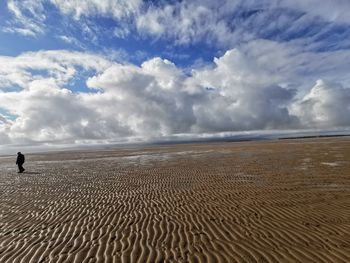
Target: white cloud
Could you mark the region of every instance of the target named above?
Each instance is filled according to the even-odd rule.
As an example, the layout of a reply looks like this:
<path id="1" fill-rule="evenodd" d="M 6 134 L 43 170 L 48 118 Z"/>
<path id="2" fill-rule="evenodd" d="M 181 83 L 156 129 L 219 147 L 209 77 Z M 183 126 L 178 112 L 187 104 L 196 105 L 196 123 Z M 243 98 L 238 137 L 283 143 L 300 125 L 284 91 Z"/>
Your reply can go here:
<path id="1" fill-rule="evenodd" d="M 7 6 L 9 11 L 13 14 L 15 18 L 14 22 L 10 23 L 10 25 L 6 27 L 2 30 L 6 32 L 17 33 L 28 36 L 35 36 L 44 32 L 43 23 L 46 18 L 43 5 L 41 1 L 23 0 L 24 1 L 11 0 L 7 0 Z"/>
<path id="2" fill-rule="evenodd" d="M 232 12 L 234 12 L 239 5 L 239 1 L 228 2 L 223 0 L 221 4 L 207 1 L 183 1 L 175 4 L 168 4 L 161 7 L 149 7 L 146 12 L 142 13 L 136 17 L 136 25 L 140 33 L 149 34 L 154 36 L 175 39 L 178 44 L 183 44 L 196 43 L 200 41 L 204 41 L 218 43 L 229 46 L 236 42 L 239 35 L 240 41 L 244 41 L 244 38 L 250 38 L 249 32 L 240 32 L 240 29 L 232 30 L 229 25 L 228 15 Z M 231 14 L 231 20 L 233 15 Z"/>
<path id="3" fill-rule="evenodd" d="M 40 51 L 38 52 L 27 52 L 15 58 L 2 56 L 0 59 L 0 89 L 5 87 L 14 86 L 18 86 L 22 88 L 29 88 L 30 84 L 34 81 L 42 79 L 49 79 L 60 85 L 65 83 L 71 79 L 76 72 L 75 66 L 79 65 L 81 67 L 86 70 L 97 70 L 95 71 L 103 70 L 109 66 L 111 62 L 101 57 L 86 53 L 63 51 Z"/>
<path id="4" fill-rule="evenodd" d="M 309 1 L 301 0 L 281 0 L 280 4 L 287 7 L 306 12 L 308 14 L 313 16 L 317 16 L 325 20 L 325 21 L 343 23 L 350 23 L 350 18 L 348 14 L 350 10 L 350 2 L 346 0 L 321 0 L 323 1 L 315 0 L 307 0 Z"/>
<path id="5" fill-rule="evenodd" d="M 87 83 L 90 88 L 97 87 L 105 92 L 101 94 L 91 95 L 87 97 L 90 105 L 94 105 L 98 109 L 109 117 L 113 116 L 129 127 L 133 135 L 148 137 L 151 136 L 161 136 L 174 133 L 183 132 L 189 132 L 194 120 L 190 98 L 186 98 L 186 94 L 182 89 L 181 73 L 175 66 L 168 61 L 156 58 L 142 64 L 141 67 L 130 65 L 123 65 L 117 64 L 109 68 L 102 74 L 89 79 Z"/>
<path id="6" fill-rule="evenodd" d="M 111 16 L 117 18 L 121 18 L 127 16 L 129 16 L 137 11 L 142 3 L 142 0 L 87 0 L 83 1 L 75 0 L 50 0 L 53 4 L 57 6 L 63 13 L 68 14 L 73 14 L 76 19 L 78 19 L 82 16 L 99 15 L 104 15 Z"/>
<path id="7" fill-rule="evenodd" d="M 58 8 L 62 14 L 71 16 L 78 21 L 82 17 L 88 17 L 97 15 L 111 17 L 117 19 L 122 19 L 133 16 L 138 13 L 142 4 L 142 0 L 87 0 L 83 1 L 73 0 L 49 0 L 50 3 Z M 45 32 L 45 22 L 47 17 L 47 11 L 44 6 L 46 0 L 6 0 L 8 9 L 12 13 L 14 17 L 13 21 L 8 21 L 8 25 L 1 29 L 5 32 L 16 33 L 32 37 Z M 87 34 L 94 35 L 86 23 L 81 23 L 83 32 L 84 30 Z M 125 29 L 118 34 L 125 34 L 129 31 Z M 64 38 L 69 41 L 73 39 Z"/>
<path id="8" fill-rule="evenodd" d="M 57 36 L 57 38 L 65 42 L 65 43 L 72 44 L 80 48 L 84 48 L 84 45 L 77 39 L 73 37 L 64 35 L 59 35 L 61 36 Z"/>
<path id="9" fill-rule="evenodd" d="M 299 0 L 295 1 L 290 0 L 274 1 L 269 0 L 251 1 L 236 0 L 234 1 L 202 1 L 193 0 L 189 1 L 178 1 L 155 6 L 147 7 L 145 12 L 141 12 L 135 17 L 136 25 L 140 33 L 149 34 L 156 37 L 170 39 L 174 39 L 177 44 L 191 44 L 205 41 L 210 44 L 228 48 L 257 38 L 275 35 L 278 30 L 278 36 L 292 34 L 296 35 L 314 22 L 318 23 L 322 21 L 330 23 L 335 22 L 341 24 L 346 24 L 350 23 L 350 19 L 348 13 L 350 10 L 350 2 L 346 0 L 327 0 L 323 1 L 313 0 L 309 1 Z M 299 16 L 294 13 L 299 11 Z"/>
<path id="10" fill-rule="evenodd" d="M 140 66 L 113 62 L 100 55 L 58 50 L 50 51 L 28 52 L 15 57 L 0 57 L 0 110 L 14 117 L 14 121 L 2 115 L 0 119 L 0 139 L 4 143 L 16 142 L 27 143 L 78 143 L 84 141 L 105 141 L 126 140 L 131 137 L 147 139 L 171 136 L 177 134 L 192 133 L 196 134 L 229 131 L 242 131 L 262 129 L 280 129 L 349 126 L 349 96 L 347 69 L 350 69 L 348 51 L 318 53 L 302 52 L 297 46 L 268 41 L 259 40 L 250 42 L 235 49 L 230 50 L 220 57 L 214 59 L 213 64 L 194 69 L 189 73 L 168 60 L 157 57 L 143 62 Z M 86 76 L 86 88 L 79 91 L 70 89 L 70 82 L 74 81 L 77 76 Z M 315 87 L 311 88 L 317 79 L 323 78 L 331 81 L 319 81 Z M 345 58 L 341 62 L 337 63 L 340 58 Z"/>
<path id="11" fill-rule="evenodd" d="M 5 116 L 1 114 L 0 115 L 0 143 L 3 144 L 7 144 L 11 142 L 9 137 L 8 136 L 9 130 L 12 124 L 11 120 L 10 120 Z"/>
<path id="12" fill-rule="evenodd" d="M 67 16 L 79 21 L 78 25 L 86 35 L 88 39 L 98 45 L 98 34 L 105 30 L 96 23 L 94 29 L 89 27 L 96 22 L 95 17 L 105 17 L 114 19 L 117 25 L 112 33 L 119 38 L 124 38 L 130 35 L 135 29 L 142 35 L 173 40 L 175 44 L 182 45 L 205 42 L 210 45 L 228 48 L 259 38 L 268 38 L 278 32 L 283 36 L 296 35 L 315 22 L 337 23 L 347 25 L 350 21 L 348 14 L 350 10 L 350 2 L 346 0 L 326 0 L 322 1 L 314 0 L 305 1 L 301 0 L 272 0 L 250 1 L 237 0 L 203 1 L 196 0 L 174 1 L 162 1 L 156 4 L 140 0 L 49 0 L 50 4 L 55 6 L 63 16 Z M 16 19 L 2 30 L 32 36 L 44 33 L 46 17 L 51 14 L 44 4 L 47 0 L 7 0 L 8 8 Z M 323 26 L 323 30 L 329 30 L 328 26 Z M 314 32 L 316 35 L 321 32 Z"/>
<path id="13" fill-rule="evenodd" d="M 116 27 L 113 32 L 113 33 L 116 37 L 124 39 L 125 38 L 130 35 L 130 29 L 126 26 L 122 27 Z"/>
<path id="14" fill-rule="evenodd" d="M 303 126 L 313 128 L 326 128 L 333 127 L 350 126 L 350 89 L 346 88 L 339 84 L 320 80 L 318 80 L 315 86 L 297 103 L 292 107 L 295 114 L 299 116 Z"/>

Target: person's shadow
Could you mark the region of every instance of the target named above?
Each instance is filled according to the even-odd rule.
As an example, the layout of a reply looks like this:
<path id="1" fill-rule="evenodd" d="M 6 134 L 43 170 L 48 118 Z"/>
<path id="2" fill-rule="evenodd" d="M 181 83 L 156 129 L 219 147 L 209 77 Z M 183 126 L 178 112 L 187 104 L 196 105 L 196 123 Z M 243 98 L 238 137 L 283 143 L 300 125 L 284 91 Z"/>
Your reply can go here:
<path id="1" fill-rule="evenodd" d="M 37 175 L 42 173 L 36 172 L 28 172 L 26 171 L 22 173 L 27 174 L 34 174 Z"/>

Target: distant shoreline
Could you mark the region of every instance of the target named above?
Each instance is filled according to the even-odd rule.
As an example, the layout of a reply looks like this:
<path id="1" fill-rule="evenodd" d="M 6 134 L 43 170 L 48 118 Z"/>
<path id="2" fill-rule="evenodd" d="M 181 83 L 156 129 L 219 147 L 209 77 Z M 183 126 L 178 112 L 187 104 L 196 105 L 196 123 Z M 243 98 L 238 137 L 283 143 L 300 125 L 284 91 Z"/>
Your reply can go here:
<path id="1" fill-rule="evenodd" d="M 345 134 L 341 135 L 317 135 L 305 136 L 291 137 L 293 136 L 289 137 L 283 137 L 277 139 L 281 140 L 296 139 L 307 139 L 320 138 L 324 138 L 341 137 L 350 137 L 350 134 Z"/>
<path id="2" fill-rule="evenodd" d="M 78 151 L 103 150 L 124 149 L 148 147 L 165 146 L 169 145 L 194 144 L 216 143 L 220 143 L 247 142 L 262 141 L 285 140 L 294 140 L 313 139 L 350 137 L 350 134 L 325 134 L 305 135 L 287 136 L 283 136 L 279 134 L 269 134 L 265 135 L 256 135 L 236 136 L 204 138 L 197 138 L 185 140 L 171 140 L 148 142 L 133 143 L 121 144 L 90 144 L 73 146 L 69 147 L 45 148 L 40 149 L 20 150 L 26 154 L 47 153 Z M 14 155 L 18 151 L 14 151 L 13 154 L 0 153 L 0 158 L 6 157 Z M 21 147 L 17 147 L 18 149 Z"/>
<path id="3" fill-rule="evenodd" d="M 277 140 L 300 139 L 306 139 L 325 138 L 346 137 L 350 137 L 350 134 L 330 134 L 328 135 L 316 135 L 290 136 L 286 137 L 270 135 L 266 136 L 260 136 L 244 137 L 231 138 L 233 137 L 217 138 L 211 138 L 209 139 L 207 138 L 191 140 L 175 141 L 163 141 L 151 143 L 147 143 L 144 145 L 166 145 L 183 144 L 200 143 L 231 142 L 245 142 L 264 141 Z"/>

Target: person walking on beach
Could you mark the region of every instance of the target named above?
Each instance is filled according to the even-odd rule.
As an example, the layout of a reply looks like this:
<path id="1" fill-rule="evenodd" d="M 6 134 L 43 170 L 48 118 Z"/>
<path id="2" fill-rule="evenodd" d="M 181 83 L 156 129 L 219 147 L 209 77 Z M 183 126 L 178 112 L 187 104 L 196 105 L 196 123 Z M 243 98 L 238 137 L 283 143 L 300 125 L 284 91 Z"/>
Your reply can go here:
<path id="1" fill-rule="evenodd" d="M 20 152 L 17 153 L 17 157 L 16 164 L 18 165 L 18 169 L 19 169 L 18 173 L 24 173 L 22 172 L 26 170 L 23 167 L 23 165 L 25 161 L 25 156 Z"/>

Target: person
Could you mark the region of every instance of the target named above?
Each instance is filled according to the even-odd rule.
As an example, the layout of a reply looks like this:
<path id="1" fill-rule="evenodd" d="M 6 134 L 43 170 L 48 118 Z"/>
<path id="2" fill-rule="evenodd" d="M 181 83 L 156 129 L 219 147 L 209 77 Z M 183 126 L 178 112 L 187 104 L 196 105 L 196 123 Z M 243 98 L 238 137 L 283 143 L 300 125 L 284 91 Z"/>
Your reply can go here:
<path id="1" fill-rule="evenodd" d="M 18 165 L 18 169 L 19 169 L 18 173 L 22 173 L 26 170 L 23 167 L 23 165 L 25 161 L 25 156 L 20 152 L 17 153 L 17 157 L 16 164 Z"/>

